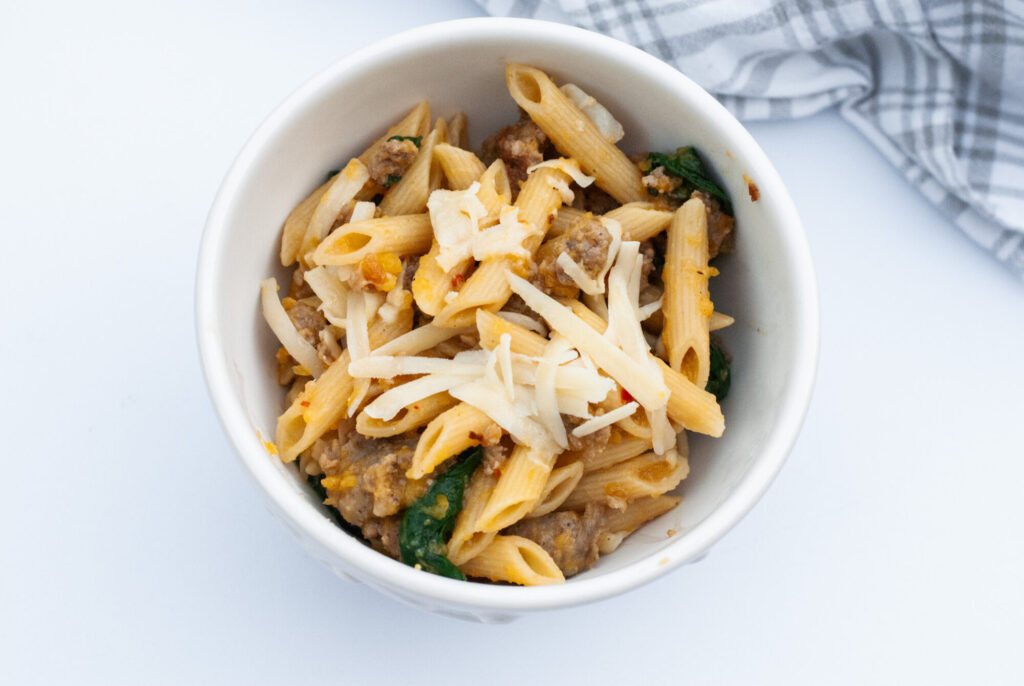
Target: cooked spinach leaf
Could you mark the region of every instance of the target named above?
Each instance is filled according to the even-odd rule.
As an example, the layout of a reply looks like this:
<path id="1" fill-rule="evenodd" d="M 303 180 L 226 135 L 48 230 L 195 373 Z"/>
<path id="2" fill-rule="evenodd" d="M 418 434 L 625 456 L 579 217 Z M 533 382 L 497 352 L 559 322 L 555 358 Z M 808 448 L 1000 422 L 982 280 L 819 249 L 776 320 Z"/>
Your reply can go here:
<path id="1" fill-rule="evenodd" d="M 325 182 L 330 181 L 335 175 L 339 174 L 341 170 L 337 169 L 333 169 L 328 171 L 325 178 Z"/>
<path id="2" fill-rule="evenodd" d="M 409 136 L 395 135 L 388 138 L 387 141 L 394 140 L 402 141 L 407 140 L 413 142 L 416 147 L 420 147 L 422 140 L 422 136 Z"/>
<path id="3" fill-rule="evenodd" d="M 439 477 L 425 494 L 408 507 L 400 525 L 399 544 L 402 562 L 442 576 L 464 580 L 465 576 L 445 555 L 445 545 L 454 528 L 457 516 L 462 509 L 464 491 L 472 474 L 482 460 L 484 450 L 478 446 L 464 451 L 460 456 L 460 462 Z"/>
<path id="4" fill-rule="evenodd" d="M 731 380 L 731 371 L 729 362 L 723 349 L 713 340 L 710 344 L 710 371 L 708 381 L 706 385 L 706 390 L 714 395 L 719 402 L 725 399 L 730 388 Z"/>
<path id="5" fill-rule="evenodd" d="M 659 166 L 664 167 L 666 173 L 681 179 L 683 183 L 678 188 L 671 192 L 671 196 L 686 200 L 694 190 L 703 191 L 716 198 L 720 201 L 723 211 L 731 215 L 732 209 L 728 195 L 711 179 L 703 163 L 695 149 L 691 146 L 679 147 L 674 154 L 650 153 L 646 161 L 651 171 Z"/>
<path id="6" fill-rule="evenodd" d="M 401 180 L 402 176 L 399 175 L 389 174 L 383 184 L 382 183 L 383 187 L 388 188 L 394 184 Z"/>

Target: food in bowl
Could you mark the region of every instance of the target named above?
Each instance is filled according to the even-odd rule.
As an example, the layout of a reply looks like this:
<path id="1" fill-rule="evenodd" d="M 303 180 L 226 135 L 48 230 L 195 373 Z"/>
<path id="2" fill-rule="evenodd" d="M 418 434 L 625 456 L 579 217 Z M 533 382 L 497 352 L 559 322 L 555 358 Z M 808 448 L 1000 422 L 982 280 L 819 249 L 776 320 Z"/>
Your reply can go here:
<path id="1" fill-rule="evenodd" d="M 382 553 L 439 575 L 529 585 L 554 584 L 587 568 L 642 525 L 679 504 L 670 493 L 688 475 L 687 431 L 719 437 L 725 429 L 719 402 L 729 390 L 729 359 L 711 333 L 733 322 L 713 309 L 707 282 L 719 272 L 708 262 L 733 246 L 731 204 L 691 147 L 629 159 L 616 145 L 624 131 L 611 113 L 574 83 L 558 87 L 541 69 L 508 63 L 505 80 L 523 116 L 485 140 L 480 156 L 469 150 L 464 115 L 431 122 L 429 104 L 421 103 L 293 209 L 282 228 L 281 263 L 295 268 L 284 299 L 274 278 L 261 283 L 262 312 L 282 346 L 277 352 L 278 382 L 290 388 L 277 427 L 275 452 L 305 473 L 344 525 Z"/>

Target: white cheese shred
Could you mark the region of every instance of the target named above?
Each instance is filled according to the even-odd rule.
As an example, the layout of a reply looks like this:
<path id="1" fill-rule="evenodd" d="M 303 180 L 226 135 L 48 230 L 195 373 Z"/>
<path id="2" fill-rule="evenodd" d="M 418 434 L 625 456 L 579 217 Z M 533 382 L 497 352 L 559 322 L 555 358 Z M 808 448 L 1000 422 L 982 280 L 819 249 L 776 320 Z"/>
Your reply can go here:
<path id="1" fill-rule="evenodd" d="M 446 273 L 472 257 L 474 239 L 479 233 L 479 222 L 487 213 L 486 208 L 476 195 L 481 185 L 475 181 L 468 189 L 457 191 L 439 189 L 432 192 L 428 199 L 427 206 L 435 238 L 438 242 L 439 250 L 436 261 Z"/>
<path id="2" fill-rule="evenodd" d="M 595 181 L 595 177 L 587 176 L 581 169 L 577 161 L 573 159 L 562 157 L 541 162 L 530 166 L 527 170 L 527 175 L 540 168 L 551 167 L 562 171 L 567 175 L 582 188 L 588 187 Z"/>
<path id="3" fill-rule="evenodd" d="M 572 430 L 573 437 L 584 437 L 602 429 L 630 416 L 640 408 L 639 403 L 633 401 L 591 419 L 579 425 Z"/>
<path id="4" fill-rule="evenodd" d="M 535 397 L 538 413 L 538 419 L 548 432 L 556 444 L 564 451 L 569 447 L 564 425 L 560 417 L 558 397 L 556 390 L 556 373 L 558 369 L 558 360 L 570 347 L 568 341 L 562 336 L 555 334 L 545 348 L 543 356 L 538 366 L 536 374 Z M 586 413 L 586 404 L 583 409 Z"/>
<path id="5" fill-rule="evenodd" d="M 593 97 L 572 83 L 565 83 L 560 89 L 595 125 L 607 141 L 614 144 L 623 138 L 625 134 L 623 127 L 605 107 Z"/>
<path id="6" fill-rule="evenodd" d="M 326 369 L 317 354 L 316 348 L 303 338 L 295 327 L 277 296 L 278 286 L 276 280 L 272 277 L 261 281 L 261 302 L 264 318 L 287 352 L 301 365 L 307 368 L 315 379 Z"/>
<path id="7" fill-rule="evenodd" d="M 367 311 L 367 299 L 361 291 L 349 291 L 347 304 L 348 322 L 349 326 L 346 331 L 346 341 L 350 356 L 350 365 L 359 361 L 369 356 L 370 352 L 369 331 L 369 317 Z M 357 379 L 347 405 L 347 416 L 352 416 L 365 398 L 369 389 L 369 381 L 365 379 Z"/>
<path id="8" fill-rule="evenodd" d="M 347 301 L 349 289 L 346 283 L 337 277 L 328 267 L 320 266 L 304 272 L 303 277 L 315 294 L 321 301 L 320 309 L 329 323 L 341 328 L 347 328 Z"/>

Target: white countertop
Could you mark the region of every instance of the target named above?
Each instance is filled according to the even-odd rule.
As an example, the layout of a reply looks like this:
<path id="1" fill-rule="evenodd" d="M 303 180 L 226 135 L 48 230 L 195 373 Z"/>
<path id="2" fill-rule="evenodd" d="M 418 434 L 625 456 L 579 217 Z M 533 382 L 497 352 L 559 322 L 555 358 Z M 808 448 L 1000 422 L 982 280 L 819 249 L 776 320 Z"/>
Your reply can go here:
<path id="1" fill-rule="evenodd" d="M 6 2 L 0 12 L 0 80 L 7 95 L 0 112 L 0 258 L 7 280 L 2 357 L 8 365 L 1 415 L 8 443 L 0 489 L 0 673 L 5 684 L 539 683 L 850 684 L 1004 684 L 1024 682 L 1024 287 L 917 195 L 864 139 L 832 113 L 794 122 L 751 124 L 750 129 L 776 163 L 803 215 L 820 278 L 823 335 L 819 381 L 804 430 L 787 465 L 761 504 L 705 558 L 633 593 L 596 605 L 528 617 L 506 626 L 479 626 L 421 613 L 335 576 L 305 553 L 263 506 L 214 417 L 199 370 L 192 320 L 193 272 L 201 228 L 220 179 L 249 133 L 297 85 L 337 57 L 396 30 L 481 12 L 472 2 L 102 2 Z"/>

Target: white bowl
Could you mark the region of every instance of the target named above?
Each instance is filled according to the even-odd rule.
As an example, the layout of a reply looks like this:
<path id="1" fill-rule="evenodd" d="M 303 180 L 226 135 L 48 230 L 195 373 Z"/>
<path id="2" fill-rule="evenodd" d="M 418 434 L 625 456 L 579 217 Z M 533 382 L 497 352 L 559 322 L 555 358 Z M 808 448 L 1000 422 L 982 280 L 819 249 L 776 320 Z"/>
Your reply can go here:
<path id="1" fill-rule="evenodd" d="M 781 467 L 797 435 L 809 401 L 816 370 L 819 332 L 816 283 L 808 247 L 798 215 L 778 174 L 751 136 L 718 102 L 682 74 L 646 53 L 607 37 L 558 24 L 526 20 L 485 18 L 446 22 L 404 32 L 341 59 L 294 92 L 254 133 L 229 171 L 210 212 L 199 257 L 196 299 L 198 338 L 207 383 L 220 418 L 237 451 L 273 510 L 295 533 L 309 551 L 336 572 L 428 611 L 483 621 L 503 621 L 525 612 L 576 605 L 620 594 L 699 558 L 753 507 Z M 275 419 L 282 409 L 283 391 L 275 382 L 275 343 L 258 310 L 258 282 L 267 275 L 286 276 L 277 259 L 280 226 L 291 208 L 323 180 L 326 171 L 340 166 L 419 100 L 429 100 L 434 116 L 466 111 L 473 146 L 494 129 L 517 119 L 516 107 L 505 88 L 504 65 L 508 60 L 538 65 L 560 82 L 570 80 L 594 96 L 619 118 L 628 134 L 621 145 L 628 153 L 696 145 L 734 200 L 738 248 L 719 265 L 723 274 L 711 282 L 716 308 L 736 317 L 737 324 L 722 333 L 734 361 L 731 393 L 724 404 L 727 428 L 722 439 L 691 439 L 691 475 L 682 483 L 683 504 L 630 537 L 621 548 L 564 585 L 526 588 L 457 581 L 418 571 L 376 552 L 334 525 L 296 471 L 268 454 L 259 438 L 274 436 Z M 744 173 L 760 188 L 760 200 L 750 201 Z"/>

